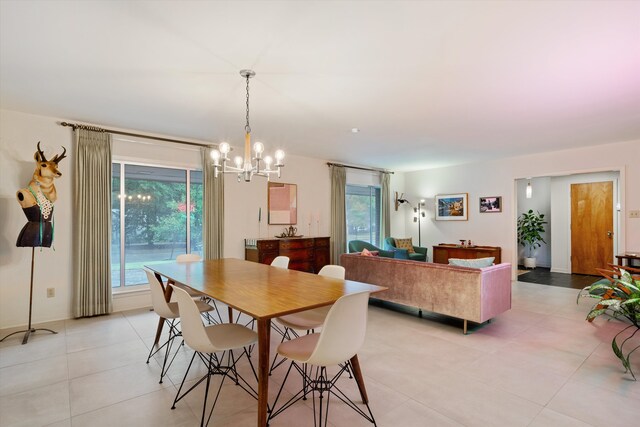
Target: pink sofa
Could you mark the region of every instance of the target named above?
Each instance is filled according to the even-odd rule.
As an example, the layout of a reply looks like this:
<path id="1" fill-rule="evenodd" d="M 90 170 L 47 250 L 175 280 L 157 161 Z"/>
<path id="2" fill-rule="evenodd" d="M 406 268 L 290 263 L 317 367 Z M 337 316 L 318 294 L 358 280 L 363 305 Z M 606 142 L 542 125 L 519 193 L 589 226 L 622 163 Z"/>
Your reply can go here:
<path id="1" fill-rule="evenodd" d="M 484 268 L 472 268 L 379 257 L 370 257 L 357 254 L 341 254 L 341 264 L 346 270 L 346 279 L 388 287 L 388 290 L 375 295 L 374 298 L 414 307 L 433 312 L 463 319 L 464 323 L 463 332 L 467 333 L 467 321 L 482 323 L 510 309 L 511 305 L 511 264 L 504 263 Z"/>

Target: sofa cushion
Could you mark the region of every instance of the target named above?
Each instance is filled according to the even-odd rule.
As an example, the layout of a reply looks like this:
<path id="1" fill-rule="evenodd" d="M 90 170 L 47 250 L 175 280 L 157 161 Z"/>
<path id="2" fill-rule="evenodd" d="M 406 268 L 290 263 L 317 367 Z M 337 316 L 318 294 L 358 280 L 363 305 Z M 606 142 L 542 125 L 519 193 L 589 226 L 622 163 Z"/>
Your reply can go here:
<path id="1" fill-rule="evenodd" d="M 408 252 L 410 254 L 415 252 L 412 242 L 412 238 L 398 239 L 397 237 L 395 240 L 395 247 L 399 249 L 406 249 Z"/>
<path id="2" fill-rule="evenodd" d="M 479 268 L 483 268 L 488 267 L 492 265 L 495 259 L 494 257 L 486 257 L 488 258 L 469 259 L 465 259 L 449 258 L 449 265 L 459 266 L 464 267 Z"/>

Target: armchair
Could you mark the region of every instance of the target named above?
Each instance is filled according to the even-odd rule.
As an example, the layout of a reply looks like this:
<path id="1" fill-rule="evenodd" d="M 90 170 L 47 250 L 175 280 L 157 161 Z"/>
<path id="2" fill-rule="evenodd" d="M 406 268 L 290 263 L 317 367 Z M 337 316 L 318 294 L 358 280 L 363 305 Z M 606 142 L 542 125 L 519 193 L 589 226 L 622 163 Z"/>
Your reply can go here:
<path id="1" fill-rule="evenodd" d="M 349 253 L 360 252 L 365 249 L 372 251 L 378 251 L 379 256 L 383 257 L 394 258 L 397 254 L 393 251 L 387 250 L 383 250 L 367 242 L 359 240 L 353 240 L 348 242 L 348 249 Z"/>
<path id="2" fill-rule="evenodd" d="M 414 253 L 408 253 L 408 249 L 400 249 L 395 246 L 395 238 L 391 237 L 387 237 L 384 242 L 384 246 L 385 250 L 392 251 L 396 251 L 396 255 L 395 258 L 400 258 L 412 260 L 417 261 L 427 261 L 427 253 L 428 249 L 424 247 L 414 246 L 413 245 Z M 398 252 L 402 252 L 403 256 L 399 256 Z"/>

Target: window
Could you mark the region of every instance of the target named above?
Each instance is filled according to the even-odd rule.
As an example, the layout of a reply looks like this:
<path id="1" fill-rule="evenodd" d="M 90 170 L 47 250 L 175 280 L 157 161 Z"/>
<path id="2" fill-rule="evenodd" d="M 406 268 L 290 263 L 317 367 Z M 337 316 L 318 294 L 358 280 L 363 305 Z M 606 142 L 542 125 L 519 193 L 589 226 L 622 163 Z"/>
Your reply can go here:
<path id="1" fill-rule="evenodd" d="M 195 253 L 202 254 L 202 171 L 152 166 L 120 162 L 113 163 L 112 194 L 112 242 L 111 246 L 112 288 L 119 289 L 129 286 L 148 283 L 145 275 L 141 268 L 145 265 L 174 261 L 177 255 L 187 253 Z"/>
<path id="2" fill-rule="evenodd" d="M 347 233 L 347 241 L 354 240 L 362 240 L 379 247 L 380 243 L 381 197 L 380 195 L 381 191 L 379 187 L 369 186 L 346 185 L 346 211 Z"/>

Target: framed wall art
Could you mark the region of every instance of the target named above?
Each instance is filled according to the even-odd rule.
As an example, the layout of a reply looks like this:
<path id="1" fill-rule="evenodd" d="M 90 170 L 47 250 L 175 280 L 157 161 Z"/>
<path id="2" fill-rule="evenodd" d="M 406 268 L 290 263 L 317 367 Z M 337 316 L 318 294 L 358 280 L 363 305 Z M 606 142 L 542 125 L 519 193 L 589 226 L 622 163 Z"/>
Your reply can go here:
<path id="1" fill-rule="evenodd" d="M 436 208 L 436 220 L 457 221 L 464 221 L 468 220 L 468 193 L 459 193 L 457 194 L 443 194 L 435 196 Z"/>
<path id="2" fill-rule="evenodd" d="M 480 213 L 495 213 L 502 212 L 502 196 L 490 196 L 488 197 L 480 197 L 479 202 L 479 209 Z"/>
<path id="3" fill-rule="evenodd" d="M 269 182 L 268 185 L 268 224 L 273 225 L 282 225 L 297 224 L 297 184 L 292 184 Z"/>

